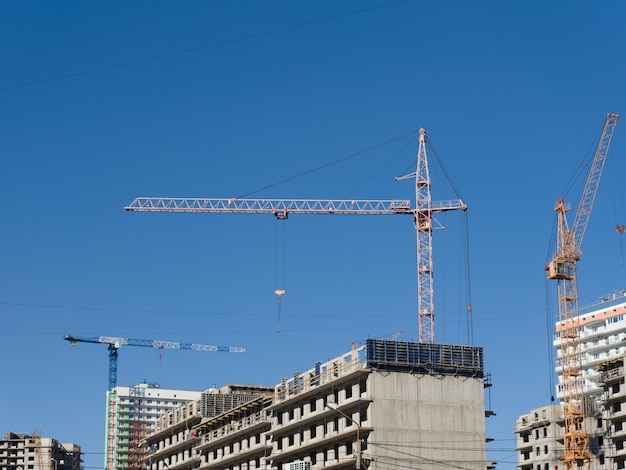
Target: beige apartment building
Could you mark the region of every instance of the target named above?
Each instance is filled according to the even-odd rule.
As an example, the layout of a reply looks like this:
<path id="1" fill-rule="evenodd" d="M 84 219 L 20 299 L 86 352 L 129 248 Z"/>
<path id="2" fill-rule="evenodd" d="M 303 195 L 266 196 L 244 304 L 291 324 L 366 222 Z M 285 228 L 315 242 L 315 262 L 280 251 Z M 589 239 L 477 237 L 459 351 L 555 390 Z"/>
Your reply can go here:
<path id="1" fill-rule="evenodd" d="M 29 434 L 8 432 L 4 435 L 4 439 L 0 439 L 0 469 L 5 470 L 80 470 L 82 461 L 80 446 L 72 443 L 63 444 L 55 439 L 43 437 L 37 433 Z"/>

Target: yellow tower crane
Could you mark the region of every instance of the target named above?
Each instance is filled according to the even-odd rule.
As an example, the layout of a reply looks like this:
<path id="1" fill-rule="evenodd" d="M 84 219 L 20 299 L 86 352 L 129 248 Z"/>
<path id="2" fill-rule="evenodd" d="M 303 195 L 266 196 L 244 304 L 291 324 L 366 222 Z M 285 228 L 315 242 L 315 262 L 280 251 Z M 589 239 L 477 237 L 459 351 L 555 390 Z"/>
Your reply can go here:
<path id="1" fill-rule="evenodd" d="M 558 216 L 557 251 L 547 267 L 547 278 L 558 281 L 558 296 L 559 320 L 557 331 L 560 347 L 559 355 L 563 392 L 563 408 L 565 424 L 564 431 L 564 453 L 562 459 L 566 470 L 581 468 L 589 468 L 590 460 L 589 436 L 585 428 L 584 382 L 582 375 L 582 352 L 580 348 L 580 328 L 578 312 L 578 293 L 576 271 L 577 263 L 582 257 L 581 246 L 594 203 L 605 162 L 619 115 L 608 113 L 603 131 L 571 228 L 566 217 L 571 207 L 559 198 L 555 207 Z"/>
<path id="2" fill-rule="evenodd" d="M 415 179 L 416 208 L 411 208 L 409 200 L 294 200 L 272 199 L 214 198 L 171 198 L 137 197 L 124 209 L 128 211 L 155 212 L 224 213 L 257 214 L 272 214 L 279 219 L 286 219 L 289 214 L 341 214 L 372 215 L 413 214 L 417 240 L 418 312 L 419 342 L 431 343 L 435 342 L 432 244 L 433 216 L 438 213 L 453 210 L 466 210 L 467 206 L 461 199 L 435 202 L 431 201 L 431 186 L 426 149 L 427 137 L 424 129 L 420 129 L 416 171 L 396 180 Z M 285 290 L 276 290 L 280 302 Z"/>

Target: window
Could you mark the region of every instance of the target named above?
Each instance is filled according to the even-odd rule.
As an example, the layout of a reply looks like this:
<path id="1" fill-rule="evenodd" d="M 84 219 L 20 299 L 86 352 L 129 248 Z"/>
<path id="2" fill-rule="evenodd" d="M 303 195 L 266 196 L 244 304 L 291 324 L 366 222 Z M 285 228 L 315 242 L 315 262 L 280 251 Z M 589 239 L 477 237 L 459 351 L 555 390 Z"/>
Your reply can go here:
<path id="1" fill-rule="evenodd" d="M 316 426 L 314 425 L 310 427 L 310 438 L 313 439 L 316 437 Z"/>
<path id="2" fill-rule="evenodd" d="M 347 385 L 345 393 L 345 398 L 348 399 L 352 397 L 352 387 Z"/>
<path id="3" fill-rule="evenodd" d="M 602 447 L 604 443 L 603 440 L 603 436 L 599 436 L 598 439 L 598 446 Z"/>
<path id="4" fill-rule="evenodd" d="M 543 437 L 547 437 L 548 433 L 547 431 L 548 431 L 547 427 L 544 427 L 543 430 Z"/>
<path id="5" fill-rule="evenodd" d="M 545 445 L 544 448 L 544 454 L 548 454 L 548 445 Z"/>
<path id="6" fill-rule="evenodd" d="M 598 418 L 597 422 L 597 426 L 598 428 L 602 428 L 603 424 L 602 418 Z"/>

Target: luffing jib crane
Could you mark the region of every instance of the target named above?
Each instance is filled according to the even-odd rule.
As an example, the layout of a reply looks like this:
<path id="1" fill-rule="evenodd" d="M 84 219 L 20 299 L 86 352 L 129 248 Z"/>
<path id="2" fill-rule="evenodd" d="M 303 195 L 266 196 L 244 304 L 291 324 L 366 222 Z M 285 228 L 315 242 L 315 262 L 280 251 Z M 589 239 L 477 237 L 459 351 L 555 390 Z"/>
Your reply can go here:
<path id="1" fill-rule="evenodd" d="M 420 129 L 416 172 L 397 179 L 401 180 L 415 178 L 416 208 L 411 208 L 409 200 L 295 200 L 273 199 L 213 198 L 182 198 L 136 197 L 125 209 L 129 211 L 154 212 L 227 213 L 256 214 L 272 214 L 281 219 L 286 219 L 289 214 L 329 214 L 374 215 L 413 214 L 417 240 L 418 309 L 419 341 L 427 343 L 434 343 L 434 305 L 433 282 L 432 245 L 433 215 L 439 213 L 452 210 L 466 210 L 467 206 L 461 199 L 435 202 L 431 200 L 431 186 L 426 149 L 427 137 L 424 129 Z"/>
<path id="2" fill-rule="evenodd" d="M 562 372 L 564 427 L 564 453 L 562 458 L 566 470 L 578 468 L 589 468 L 590 462 L 589 436 L 585 428 L 584 386 L 582 374 L 582 362 L 580 344 L 580 329 L 578 313 L 578 293 L 576 271 L 577 263 L 582 257 L 581 246 L 592 210 L 613 134 L 619 115 L 615 114 L 608 114 L 600 141 L 596 151 L 571 229 L 568 224 L 567 213 L 571 208 L 562 199 L 558 200 L 555 207 L 558 218 L 557 248 L 555 255 L 547 267 L 547 277 L 558 282 L 559 327 L 557 332 L 560 343 L 560 356 Z"/>
<path id="3" fill-rule="evenodd" d="M 150 347 L 158 349 L 183 349 L 199 351 L 216 352 L 233 352 L 241 353 L 245 352 L 245 348 L 173 342 L 169 341 L 153 340 L 132 339 L 120 337 L 102 336 L 96 337 L 81 337 L 67 334 L 64 339 L 74 346 L 80 342 L 85 343 L 106 344 L 109 351 L 109 387 L 107 395 L 107 445 L 105 459 L 106 470 L 115 470 L 115 441 L 116 409 L 117 367 L 118 351 L 122 346 L 133 346 Z"/>

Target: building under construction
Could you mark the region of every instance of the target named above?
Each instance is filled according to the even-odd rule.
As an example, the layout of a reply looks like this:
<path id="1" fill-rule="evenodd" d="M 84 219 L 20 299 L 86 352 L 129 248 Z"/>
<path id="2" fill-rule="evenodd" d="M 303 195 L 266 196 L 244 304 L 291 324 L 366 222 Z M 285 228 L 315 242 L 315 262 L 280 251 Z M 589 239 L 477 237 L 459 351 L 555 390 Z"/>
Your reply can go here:
<path id="1" fill-rule="evenodd" d="M 107 398 L 105 453 L 105 468 L 126 469 L 138 469 L 142 450 L 140 444 L 145 437 L 150 426 L 166 411 L 197 399 L 201 396 L 202 392 L 161 388 L 158 384 L 142 383 L 135 386 L 118 386 L 107 394 L 114 393 L 115 407 L 115 413 L 111 417 L 108 405 L 111 401 Z M 112 453 L 109 448 L 109 442 L 113 442 Z"/>
<path id="2" fill-rule="evenodd" d="M 223 409 L 209 409 L 199 400 L 164 414 L 142 444 L 150 451 L 142 460 L 146 468 L 168 470 L 197 469 L 243 470 L 268 469 L 284 470 L 327 469 L 376 469 L 385 470 L 415 468 L 434 470 L 444 467 L 484 470 L 489 466 L 486 457 L 485 418 L 493 413 L 485 410 L 485 378 L 482 347 L 464 346 L 371 339 L 365 344 L 327 362 L 319 362 L 304 372 L 297 372 L 270 388 L 258 387 L 246 390 L 247 399 L 224 399 L 231 393 L 236 393 L 242 389 L 212 391 L 214 403 L 216 394 L 221 394 Z"/>
<path id="3" fill-rule="evenodd" d="M 82 468 L 81 448 L 77 444 L 69 443 L 62 444 L 54 438 L 44 437 L 38 432 L 30 434 L 8 432 L 4 435 L 4 439 L 0 439 L 0 469 L 5 470 L 78 470 Z"/>
<path id="4" fill-rule="evenodd" d="M 580 334 L 580 383 L 584 398 L 581 409 L 584 419 L 584 430 L 588 438 L 589 470 L 626 469 L 626 389 L 624 385 L 624 357 L 626 353 L 626 291 L 619 291 L 603 297 L 600 302 L 580 308 L 579 314 L 575 319 Z M 522 470 L 551 469 L 562 464 L 565 451 L 564 446 L 565 418 L 562 403 L 532 410 L 527 414 L 519 417 L 515 425 L 517 439 L 518 467 Z M 555 368 L 558 379 L 555 392 L 557 400 L 563 400 L 564 392 L 563 364 L 560 356 L 562 323 L 557 321 L 553 345 L 558 355 Z"/>

